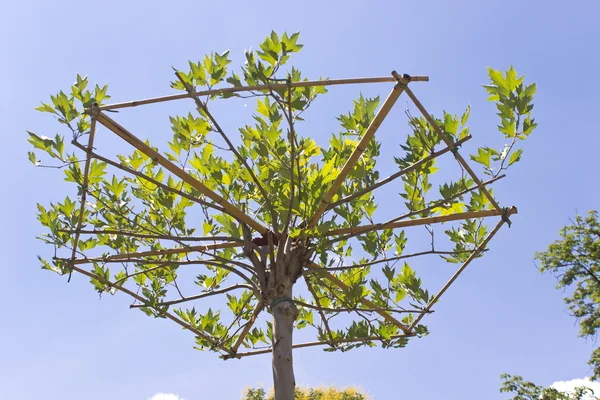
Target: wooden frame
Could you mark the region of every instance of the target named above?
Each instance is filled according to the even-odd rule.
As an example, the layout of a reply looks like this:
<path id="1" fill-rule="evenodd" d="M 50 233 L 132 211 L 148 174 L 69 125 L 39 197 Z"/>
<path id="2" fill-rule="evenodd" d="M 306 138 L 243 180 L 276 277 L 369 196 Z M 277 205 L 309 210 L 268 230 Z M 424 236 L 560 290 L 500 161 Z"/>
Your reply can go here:
<path id="1" fill-rule="evenodd" d="M 74 247 L 68 263 L 71 271 L 75 271 L 131 296 L 141 303 L 135 307 L 154 307 L 141 296 L 115 282 L 110 281 L 79 266 L 92 263 L 124 262 L 152 257 L 146 260 L 148 264 L 164 262 L 158 257 L 195 253 L 206 254 L 212 250 L 245 246 L 242 241 L 228 238 L 202 238 L 198 241 L 213 241 L 211 244 L 180 247 L 160 250 L 150 250 L 124 254 L 116 254 L 95 258 L 76 258 L 77 245 L 82 234 L 102 234 L 101 231 L 85 230 L 83 226 L 88 177 L 92 159 L 97 159 L 125 172 L 205 206 L 227 214 L 264 236 L 269 233 L 270 229 L 254 219 L 155 150 L 107 115 L 106 111 L 189 98 L 194 100 L 199 110 L 205 110 L 198 97 L 230 93 L 257 92 L 265 93 L 272 90 L 294 87 L 325 86 L 376 83 L 395 83 L 393 88 L 337 176 L 322 197 L 316 211 L 305 223 L 306 228 L 314 228 L 326 212 L 343 203 L 370 192 L 411 171 L 417 170 L 421 165 L 451 151 L 460 165 L 475 182 L 475 186 L 462 192 L 480 189 L 488 199 L 493 209 L 405 220 L 416 215 L 416 211 L 383 223 L 336 229 L 325 232 L 322 236 L 359 235 L 370 231 L 428 225 L 453 221 L 500 216 L 501 220 L 418 315 L 408 327 L 366 298 L 360 298 L 360 303 L 397 327 L 403 334 L 391 336 L 390 340 L 416 336 L 415 327 L 471 262 L 483 252 L 489 242 L 511 215 L 517 212 L 515 207 L 501 208 L 485 186 L 503 177 L 497 177 L 486 182 L 480 180 L 459 152 L 458 147 L 472 137 L 468 136 L 455 143 L 436 123 L 408 86 L 412 82 L 429 81 L 427 76 L 401 76 L 394 71 L 390 77 L 359 78 L 279 83 L 206 90 L 197 92 L 184 84 L 187 93 L 92 107 L 88 111 L 92 120 L 87 146 L 74 141 L 74 145 L 86 154 L 83 179 L 83 189 L 76 230 L 67 232 L 74 234 Z M 446 147 L 361 191 L 332 202 L 346 178 L 356 164 L 400 96 L 404 91 L 441 137 Z M 97 154 L 94 150 L 94 140 L 98 124 L 106 128 L 205 196 L 208 200 L 197 198 L 181 190 L 165 185 L 142 173 Z M 223 358 L 238 358 L 271 352 L 271 348 L 237 353 L 264 307 L 264 300 L 260 298 L 250 318 L 231 347 L 224 346 L 218 339 L 205 334 L 169 312 L 160 311 L 163 315 L 202 338 L 223 353 Z M 360 343 L 385 340 L 378 337 L 371 337 L 334 340 L 331 336 L 329 340 L 296 344 L 294 348 L 347 343 Z M 348 286 L 333 273 L 311 261 L 306 267 L 342 290 L 349 290 Z M 212 295 L 208 293 L 190 298 L 202 298 Z M 211 122 L 218 125 L 211 115 Z M 142 237 L 151 235 L 137 234 Z"/>

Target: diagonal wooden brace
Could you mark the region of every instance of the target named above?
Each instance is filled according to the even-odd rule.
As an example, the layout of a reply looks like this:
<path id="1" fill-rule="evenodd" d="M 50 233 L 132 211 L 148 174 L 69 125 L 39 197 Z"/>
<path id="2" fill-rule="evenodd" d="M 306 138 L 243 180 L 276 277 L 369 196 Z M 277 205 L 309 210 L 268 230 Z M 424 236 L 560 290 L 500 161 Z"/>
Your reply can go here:
<path id="1" fill-rule="evenodd" d="M 399 97 L 407 87 L 410 80 L 409 76 L 405 76 L 400 78 L 367 128 L 363 136 L 341 170 L 329 189 L 322 198 L 317 209 L 307 225 L 309 229 L 314 228 L 323 214 L 328 208 L 331 201 L 345 180 L 348 174 L 356 164 L 363 153 L 366 149 L 369 143 Z"/>
<path id="2" fill-rule="evenodd" d="M 246 224 L 262 234 L 266 234 L 268 229 L 253 219 L 230 203 L 220 195 L 210 189 L 198 180 L 174 164 L 155 150 L 135 136 L 105 114 L 100 112 L 97 117 L 97 121 L 116 134 L 137 149 L 149 157 L 182 180 L 187 183 L 224 208 L 226 212 L 238 220 Z"/>

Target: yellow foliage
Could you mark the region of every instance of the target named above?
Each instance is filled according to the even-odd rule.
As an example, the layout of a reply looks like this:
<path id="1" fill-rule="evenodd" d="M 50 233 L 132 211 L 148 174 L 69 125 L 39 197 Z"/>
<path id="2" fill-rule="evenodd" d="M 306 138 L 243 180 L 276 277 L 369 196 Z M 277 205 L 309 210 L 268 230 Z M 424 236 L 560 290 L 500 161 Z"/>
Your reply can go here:
<path id="1" fill-rule="evenodd" d="M 304 388 L 296 387 L 295 398 L 297 400 L 367 400 L 369 399 L 362 389 L 351 387 L 340 389 L 332 387 Z M 243 400 L 274 400 L 274 395 L 272 390 L 266 395 L 264 389 L 248 389 L 245 393 Z"/>

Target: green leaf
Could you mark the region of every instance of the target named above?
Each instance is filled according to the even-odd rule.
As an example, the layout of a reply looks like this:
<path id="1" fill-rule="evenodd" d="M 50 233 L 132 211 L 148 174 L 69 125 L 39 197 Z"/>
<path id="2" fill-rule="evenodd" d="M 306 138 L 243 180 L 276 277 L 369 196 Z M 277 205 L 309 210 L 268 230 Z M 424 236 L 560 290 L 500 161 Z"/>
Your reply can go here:
<path id="1" fill-rule="evenodd" d="M 510 157 L 508 167 L 521 159 L 522 151 L 522 149 L 516 149 Z"/>

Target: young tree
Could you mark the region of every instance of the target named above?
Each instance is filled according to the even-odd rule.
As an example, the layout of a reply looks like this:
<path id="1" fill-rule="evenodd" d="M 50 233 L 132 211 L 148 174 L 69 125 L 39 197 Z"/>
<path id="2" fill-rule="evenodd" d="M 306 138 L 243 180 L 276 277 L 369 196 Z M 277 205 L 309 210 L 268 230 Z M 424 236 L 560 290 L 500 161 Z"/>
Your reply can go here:
<path id="1" fill-rule="evenodd" d="M 125 292 L 135 299 L 131 306 L 157 318 L 167 318 L 194 333 L 197 348 L 219 352 L 226 359 L 271 352 L 276 400 L 293 399 L 295 384 L 291 349 L 323 344 L 327 351 L 346 350 L 361 346 L 405 347 L 410 337 L 427 335 L 427 328 L 419 323 L 469 263 L 486 251 L 489 240 L 517 209 L 500 206 L 487 186 L 505 176 L 500 174 L 521 158 L 521 150 L 515 146 L 537 127 L 530 115 L 535 84 L 525 86 L 512 67 L 504 74 L 490 68 L 491 83 L 486 88 L 498 108 L 503 136 L 509 143 L 499 150 L 483 146 L 470 159 L 482 165 L 489 179 L 482 182 L 457 149 L 470 138 L 467 124 L 469 108 L 461 117 L 444 112 L 441 118 L 432 118 L 408 86 L 425 78 L 392 73 L 391 77 L 308 81 L 294 66 L 282 73 L 291 56 L 302 48 L 298 34 L 280 36 L 272 32 L 256 51 L 247 51 L 241 74 L 229 73 L 229 53 L 211 53 L 198 62 L 190 62 L 188 71 L 177 70 L 173 88 L 183 92 L 172 96 L 109 105 L 106 85 L 88 89 L 88 79 L 80 76 L 67 93 L 61 91 L 38 109 L 51 114 L 71 132 L 73 149 L 67 152 L 63 135 L 52 138 L 28 132 L 31 144 L 56 160 L 76 192 L 48 206 L 38 205 L 40 223 L 48 230 L 40 238 L 55 248 L 53 258 L 40 258 L 43 268 L 71 277 L 73 271 L 86 275 L 99 293 Z M 331 136 L 327 148 L 300 134 L 305 111 L 333 85 L 392 82 L 392 90 L 381 106 L 379 98 L 357 97 L 350 112 L 339 116 L 340 132 Z M 109 111 L 184 98 L 194 102 L 196 113 L 170 117 L 173 135 L 165 150 L 139 139 L 109 116 Z M 395 161 L 399 169 L 381 180 L 382 169 L 376 165 L 381 146 L 373 136 L 401 94 L 405 93 L 423 116 L 407 115 L 410 131 Z M 237 141 L 218 122 L 211 110 L 216 99 L 256 97 L 254 122 L 240 127 Z M 461 266 L 436 295 L 429 294 L 407 259 L 434 254 Z M 374 190 L 401 178 L 399 190 L 407 212 L 380 224 L 375 217 L 387 214 L 377 207 Z M 457 179 L 439 183 L 439 197 L 432 190 L 437 158 L 448 153 L 455 157 L 461 172 Z M 95 130 L 107 129 L 135 148 L 131 153 L 100 154 L 101 140 Z M 424 226 L 432 245 L 408 254 L 406 227 Z M 191 302 L 222 294 L 227 297 L 226 308 L 186 307 Z M 292 337 L 293 329 L 314 328 L 317 341 L 294 345 Z M 490 231 L 483 218 L 501 217 Z M 183 278 L 192 268 L 196 277 L 192 285 Z M 37 165 L 42 161 L 31 151 L 30 160 Z M 446 224 L 442 234 L 434 234 L 442 222 Z M 452 247 L 439 251 L 439 242 Z M 193 286 L 200 293 L 187 294 Z M 273 316 L 265 319 L 263 309 Z"/>
<path id="2" fill-rule="evenodd" d="M 500 392 L 510 393 L 516 395 L 510 400 L 587 400 L 600 399 L 594 396 L 594 391 L 587 387 L 583 386 L 575 388 L 572 392 L 561 392 L 554 388 L 545 388 L 528 381 L 524 381 L 522 377 L 518 376 L 512 376 L 504 373 L 501 377 L 504 381 L 502 386 Z"/>
<path id="3" fill-rule="evenodd" d="M 551 244 L 546 251 L 536 253 L 536 258 L 540 263 L 540 271 L 553 273 L 558 280 L 557 289 L 572 289 L 571 295 L 564 299 L 574 317 L 580 321 L 580 337 L 595 337 L 600 327 L 600 310 L 599 306 L 600 292 L 600 224 L 597 211 L 590 211 L 586 217 L 577 215 L 571 225 L 566 226 L 560 230 L 560 239 Z M 600 349 L 595 349 L 592 354 L 589 363 L 593 370 L 592 380 L 597 380 L 600 376 Z"/>

